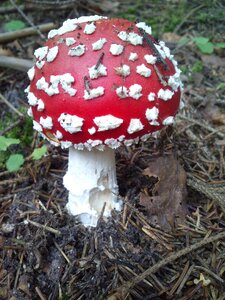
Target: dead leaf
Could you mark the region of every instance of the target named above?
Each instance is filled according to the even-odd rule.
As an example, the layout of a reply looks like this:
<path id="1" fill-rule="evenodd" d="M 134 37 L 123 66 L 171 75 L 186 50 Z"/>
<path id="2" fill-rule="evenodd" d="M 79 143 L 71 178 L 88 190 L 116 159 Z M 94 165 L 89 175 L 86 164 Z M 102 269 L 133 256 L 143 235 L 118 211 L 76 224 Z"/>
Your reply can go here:
<path id="1" fill-rule="evenodd" d="M 109 1 L 105 0 L 101 2 L 101 9 L 105 12 L 118 12 L 119 2 L 117 1 Z"/>
<path id="2" fill-rule="evenodd" d="M 173 32 L 166 32 L 162 34 L 162 40 L 163 40 L 167 42 L 178 43 L 181 38 L 181 36 Z"/>
<path id="3" fill-rule="evenodd" d="M 5 48 L 2 46 L 0 46 L 0 55 L 5 56 L 13 56 L 13 54 L 10 49 L 6 48 Z"/>
<path id="4" fill-rule="evenodd" d="M 202 83 L 202 82 L 204 79 L 204 75 L 201 73 L 197 72 L 192 74 L 192 79 L 196 87 L 200 87 Z"/>
<path id="5" fill-rule="evenodd" d="M 183 168 L 179 163 L 179 161 L 172 156 L 166 156 L 162 157 L 159 157 L 149 164 L 149 167 L 143 171 L 143 175 L 150 177 L 154 176 L 158 178 L 158 182 L 157 182 L 152 190 L 152 195 L 142 192 L 140 194 L 140 198 L 139 203 L 144 206 L 152 223 L 158 225 L 162 228 L 166 230 L 170 230 L 176 223 L 180 223 L 184 221 L 187 210 L 185 203 L 185 198 L 187 193 L 186 186 L 186 173 Z"/>
<path id="6" fill-rule="evenodd" d="M 211 116 L 211 120 L 213 124 L 220 126 L 225 125 L 225 112 L 223 112 L 219 111 L 215 113 Z"/>
<path id="7" fill-rule="evenodd" d="M 214 97 L 209 95 L 209 100 L 205 103 L 206 105 L 202 112 L 205 119 L 211 123 L 215 124 L 216 125 L 221 126 L 225 125 L 225 111 L 221 109 L 216 105 Z"/>
<path id="8" fill-rule="evenodd" d="M 205 66 L 212 65 L 216 68 L 219 67 L 223 67 L 225 66 L 225 62 L 224 58 L 222 58 L 216 55 L 212 54 L 213 55 L 203 55 L 202 54 L 201 59 Z"/>
<path id="9" fill-rule="evenodd" d="M 31 297 L 30 288 L 29 279 L 27 275 L 24 274 L 20 276 L 19 281 L 18 289 L 22 290 L 24 293 L 30 297 Z"/>

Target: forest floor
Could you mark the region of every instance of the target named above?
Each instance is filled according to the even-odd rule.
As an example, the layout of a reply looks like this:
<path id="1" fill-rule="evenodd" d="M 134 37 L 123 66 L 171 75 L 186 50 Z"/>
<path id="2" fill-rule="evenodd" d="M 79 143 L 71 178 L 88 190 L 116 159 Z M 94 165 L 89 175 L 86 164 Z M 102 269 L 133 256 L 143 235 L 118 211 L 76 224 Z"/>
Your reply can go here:
<path id="1" fill-rule="evenodd" d="M 0 136 L 20 140 L 6 149 L 0 148 L 0 299 L 21 300 L 86 299 L 90 300 L 159 299 L 206 299 L 225 300 L 225 161 L 224 157 L 225 141 L 225 47 L 224 43 L 225 21 L 225 6 L 223 1 L 181 1 L 131 1 L 31 1 L 1 1 L 0 9 Z M 107 220 L 100 219 L 96 228 L 84 228 L 76 218 L 69 215 L 65 208 L 68 194 L 62 183 L 62 178 L 66 171 L 68 155 L 66 150 L 53 147 L 41 139 L 32 131 L 32 120 L 25 114 L 28 106 L 24 90 L 28 84 L 27 69 L 35 49 L 42 45 L 47 35 L 46 29 L 38 33 L 34 26 L 46 24 L 47 30 L 59 27 L 65 19 L 95 14 L 143 20 L 151 25 L 156 38 L 164 40 L 174 55 L 182 71 L 183 92 L 181 109 L 176 119 L 175 125 L 162 130 L 159 136 L 130 148 L 122 147 L 116 151 L 116 158 L 119 190 L 124 203 L 122 212 L 113 212 L 112 217 Z M 10 171 L 6 163 L 10 155 L 20 153 L 25 160 L 17 172 Z M 47 152 L 39 159 L 32 159 L 33 150 L 47 145 Z M 21 64 L 17 61 L 8 61 L 7 58 L 27 59 Z M 31 33 L 24 33 L 23 26 L 31 28 Z"/>

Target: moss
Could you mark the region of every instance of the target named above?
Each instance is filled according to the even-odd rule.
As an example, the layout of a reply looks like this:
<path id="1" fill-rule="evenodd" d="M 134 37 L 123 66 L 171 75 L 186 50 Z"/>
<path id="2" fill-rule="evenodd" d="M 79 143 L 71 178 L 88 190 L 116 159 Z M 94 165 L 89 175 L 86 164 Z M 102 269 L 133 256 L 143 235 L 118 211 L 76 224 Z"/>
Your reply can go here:
<path id="1" fill-rule="evenodd" d="M 192 67 L 191 71 L 194 73 L 199 73 L 203 71 L 203 66 L 202 62 L 198 60 L 198 61 L 195 62 Z"/>

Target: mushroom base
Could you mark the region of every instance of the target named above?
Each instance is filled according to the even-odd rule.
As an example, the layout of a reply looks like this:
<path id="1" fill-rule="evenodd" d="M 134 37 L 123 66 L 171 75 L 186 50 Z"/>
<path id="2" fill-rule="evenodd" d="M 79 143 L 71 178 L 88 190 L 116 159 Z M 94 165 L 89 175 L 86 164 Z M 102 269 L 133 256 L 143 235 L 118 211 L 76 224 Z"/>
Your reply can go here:
<path id="1" fill-rule="evenodd" d="M 81 222 L 86 226 L 90 226 L 95 227 L 99 217 L 103 210 L 103 216 L 107 218 L 110 216 L 113 209 L 120 210 L 122 206 L 121 202 L 118 198 L 118 188 L 116 178 L 115 155 L 114 150 L 107 148 L 103 151 L 101 151 L 94 149 L 90 151 L 87 150 L 79 151 L 70 146 L 69 151 L 69 157 L 68 170 L 63 179 L 64 185 L 69 190 L 69 199 L 66 207 L 70 214 L 78 216 Z"/>

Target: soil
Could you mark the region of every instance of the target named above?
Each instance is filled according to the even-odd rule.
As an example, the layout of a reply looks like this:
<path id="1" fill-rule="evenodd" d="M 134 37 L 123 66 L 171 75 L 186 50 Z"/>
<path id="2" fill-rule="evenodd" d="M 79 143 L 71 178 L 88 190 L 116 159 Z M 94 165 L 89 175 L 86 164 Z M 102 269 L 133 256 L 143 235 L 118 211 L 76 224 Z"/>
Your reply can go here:
<path id="1" fill-rule="evenodd" d="M 116 152 L 117 173 L 120 195 L 125 203 L 122 212 L 113 212 L 109 219 L 100 218 L 96 228 L 86 228 L 74 217 L 69 215 L 65 208 L 68 195 L 61 180 L 67 169 L 67 151 L 51 147 L 34 133 L 31 138 L 31 145 L 24 148 L 25 162 L 18 172 L 8 172 L 3 166 L 0 171 L 0 299 L 20 300 L 93 299 L 121 300 L 126 299 L 211 299 L 220 300 L 225 299 L 225 164 L 224 156 L 225 142 L 225 106 L 224 89 L 225 71 L 224 48 L 215 48 L 211 54 L 203 54 L 191 38 L 197 35 L 210 37 L 214 44 L 221 42 L 225 27 L 214 15 L 225 8 L 224 3 L 217 1 L 209 7 L 207 1 L 201 6 L 197 3 L 190 1 L 188 10 L 183 12 L 184 18 L 169 32 L 156 27 L 158 37 L 164 39 L 170 47 L 183 71 L 182 79 L 184 87 L 183 98 L 184 105 L 177 118 L 176 125 L 163 129 L 157 138 L 153 137 L 146 142 L 129 148 L 119 148 Z M 23 10 L 25 16 L 35 24 L 54 22 L 60 25 L 65 19 L 87 14 L 105 14 L 111 16 L 129 15 L 145 19 L 151 11 L 154 23 L 162 17 L 166 23 L 171 7 L 182 7 L 177 1 L 168 1 L 172 5 L 158 3 L 150 4 L 146 1 L 115 1 L 62 1 L 60 5 L 52 5 L 52 1 L 27 1 L 20 6 L 13 7 L 11 2 L 4 1 L 10 9 L 0 6 L 5 17 L 1 19 L 2 25 L 7 19 L 21 16 L 18 8 Z M 23 90 L 28 84 L 26 72 L 0 67 L 0 84 L 1 94 L 17 109 L 28 107 Z M 43 43 L 41 36 L 37 35 L 34 40 L 31 36 L 15 39 L 3 45 L 0 55 L 8 55 L 31 60 L 33 51 Z M 44 157 L 35 161 L 31 159 L 30 154 L 34 148 L 44 144 L 48 145 L 48 152 Z M 0 114 L 2 123 L 9 115 L 12 109 L 3 102 Z M 24 127 L 27 121 L 13 117 L 14 126 Z M 199 9 L 203 15 L 211 16 L 208 23 L 199 21 Z M 5 135 L 13 129 L 8 127 L 0 133 Z M 179 42 L 181 38 L 186 38 L 184 43 Z M 138 9 L 133 15 L 131 9 Z M 161 15 L 157 12 L 164 7 Z"/>

